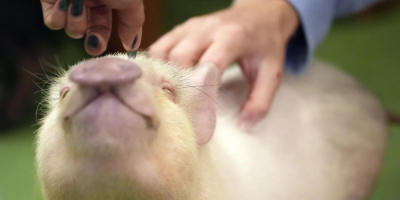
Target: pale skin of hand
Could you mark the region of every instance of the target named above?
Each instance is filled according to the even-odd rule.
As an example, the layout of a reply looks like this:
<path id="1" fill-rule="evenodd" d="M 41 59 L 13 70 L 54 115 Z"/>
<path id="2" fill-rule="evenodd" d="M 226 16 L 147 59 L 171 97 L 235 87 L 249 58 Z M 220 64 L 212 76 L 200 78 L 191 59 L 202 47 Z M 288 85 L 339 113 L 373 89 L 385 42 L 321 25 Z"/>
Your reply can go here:
<path id="1" fill-rule="evenodd" d="M 221 11 L 207 15 L 193 18 L 178 26 L 155 42 L 149 49 L 150 55 L 178 64 L 184 67 L 190 67 L 197 63 L 202 64 L 211 63 L 218 67 L 221 73 L 228 68 L 232 62 L 238 62 L 250 86 L 250 91 L 246 100 L 240 111 L 239 126 L 245 130 L 249 130 L 261 119 L 267 114 L 274 96 L 281 81 L 287 43 L 297 29 L 300 20 L 294 8 L 284 0 L 238 0 L 230 7 Z"/>
<path id="2" fill-rule="evenodd" d="M 53 30 L 65 29 L 66 33 L 72 38 L 78 39 L 84 37 L 86 34 L 85 43 L 85 48 L 88 53 L 94 56 L 99 55 L 105 51 L 110 37 L 112 25 L 112 11 L 113 9 L 117 10 L 118 16 L 118 32 L 124 47 L 128 51 L 136 50 L 140 44 L 142 32 L 142 27 L 145 18 L 144 13 L 144 9 L 142 0 L 41 0 L 44 20 L 45 25 Z M 134 42 L 136 37 L 136 43 Z"/>

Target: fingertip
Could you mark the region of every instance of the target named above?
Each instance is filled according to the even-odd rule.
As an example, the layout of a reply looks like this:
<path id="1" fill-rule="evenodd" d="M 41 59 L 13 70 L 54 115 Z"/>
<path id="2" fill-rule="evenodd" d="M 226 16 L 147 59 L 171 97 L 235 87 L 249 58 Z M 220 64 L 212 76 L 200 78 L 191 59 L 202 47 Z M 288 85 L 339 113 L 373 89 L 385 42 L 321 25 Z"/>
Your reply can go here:
<path id="1" fill-rule="evenodd" d="M 111 33 L 112 14 L 112 10 L 106 6 L 99 6 L 88 9 L 88 27 L 86 33 L 85 44 L 85 48 L 88 54 L 95 56 L 101 55 L 107 48 L 108 43 Z"/>
<path id="2" fill-rule="evenodd" d="M 87 14 L 87 9 L 84 7 L 80 7 L 80 12 L 82 13 L 78 16 L 69 14 L 68 15 L 66 19 L 66 24 L 65 31 L 68 36 L 74 39 L 80 39 L 84 37 L 87 30 L 87 17 L 86 12 Z M 78 12 L 73 10 L 78 8 L 73 4 L 77 4 L 77 0 L 72 0 L 72 5 L 68 7 L 67 13 L 71 13 Z"/>
<path id="3" fill-rule="evenodd" d="M 245 130 L 249 130 L 268 114 L 269 110 L 269 105 L 268 101 L 253 101 L 250 99 L 245 103 L 240 111 L 238 124 L 240 128 L 244 128 Z"/>
<path id="4" fill-rule="evenodd" d="M 124 36 L 120 35 L 123 45 L 125 50 L 129 51 L 133 51 L 138 50 L 139 46 L 140 48 L 141 40 L 141 35 L 142 30 L 140 29 L 138 32 L 138 33 L 130 35 L 131 36 Z"/>
<path id="5" fill-rule="evenodd" d="M 53 19 L 50 19 L 53 17 L 48 17 L 44 22 L 45 26 L 51 30 L 60 30 L 64 28 L 64 24 L 62 24 L 54 23 Z"/>
<path id="6" fill-rule="evenodd" d="M 65 29 L 66 34 L 71 38 L 74 39 L 80 39 L 84 37 L 85 36 L 84 31 L 73 31 L 69 29 Z"/>

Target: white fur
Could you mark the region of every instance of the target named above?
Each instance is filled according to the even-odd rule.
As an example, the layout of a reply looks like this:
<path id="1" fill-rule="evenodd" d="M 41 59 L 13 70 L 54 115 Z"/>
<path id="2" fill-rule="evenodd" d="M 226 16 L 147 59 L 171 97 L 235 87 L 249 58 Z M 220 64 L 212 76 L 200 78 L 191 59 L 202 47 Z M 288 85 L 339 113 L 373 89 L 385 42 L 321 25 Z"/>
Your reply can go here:
<path id="1" fill-rule="evenodd" d="M 195 177 L 189 181 L 185 190 L 191 192 L 180 194 L 188 200 L 343 200 L 358 200 L 367 199 L 372 190 L 381 166 L 386 143 L 386 124 L 384 115 L 378 101 L 354 80 L 345 74 L 322 62 L 314 62 L 308 71 L 302 76 L 286 75 L 269 114 L 249 133 L 242 132 L 236 125 L 239 109 L 248 92 L 245 81 L 237 67 L 228 70 L 223 76 L 218 98 L 217 124 L 213 138 L 208 144 L 196 147 L 190 124 L 183 125 L 187 133 L 174 132 L 177 138 L 186 138 L 186 145 L 176 143 L 178 148 L 190 149 L 192 157 L 187 170 Z M 61 85 L 68 82 L 64 76 L 53 87 L 49 102 L 50 110 L 39 133 L 38 150 L 38 163 L 39 177 L 48 181 L 47 185 L 64 181 L 70 177 L 79 177 L 79 172 L 62 157 L 69 154 L 63 137 L 64 132 L 57 120 L 60 110 L 54 100 Z M 139 64 L 145 72 L 144 76 L 163 75 L 174 83 L 185 84 L 190 78 L 191 70 L 180 70 L 166 64 L 139 56 L 135 62 Z M 144 179 L 156 180 L 160 178 L 149 163 L 137 161 L 143 164 L 139 166 L 133 162 L 131 167 L 141 171 Z M 188 88 L 181 88 L 177 94 L 178 98 L 177 105 L 185 105 L 185 98 L 195 98 L 193 91 Z M 178 108 L 171 108 L 171 112 L 183 112 L 170 115 L 167 117 L 180 119 L 188 124 L 188 119 L 181 119 L 187 115 Z M 182 172 L 173 168 L 166 170 L 172 175 Z M 57 157 L 51 157 L 49 151 L 57 151 Z M 170 109 L 164 106 L 173 105 L 166 102 L 160 109 Z M 157 147 L 161 151 L 163 147 L 162 141 Z M 90 181 L 81 186 L 87 187 Z M 122 59 L 126 59 L 124 55 L 119 55 Z M 175 164 L 166 163 L 167 167 Z M 122 188 L 120 192 L 128 192 Z M 93 172 L 92 176 L 100 175 Z M 183 110 L 191 108 L 182 107 Z M 91 176 L 86 174 L 86 179 Z M 151 152 L 148 156 L 154 156 Z M 45 189 L 44 193 L 50 193 Z M 100 196 L 97 200 L 103 200 Z"/>

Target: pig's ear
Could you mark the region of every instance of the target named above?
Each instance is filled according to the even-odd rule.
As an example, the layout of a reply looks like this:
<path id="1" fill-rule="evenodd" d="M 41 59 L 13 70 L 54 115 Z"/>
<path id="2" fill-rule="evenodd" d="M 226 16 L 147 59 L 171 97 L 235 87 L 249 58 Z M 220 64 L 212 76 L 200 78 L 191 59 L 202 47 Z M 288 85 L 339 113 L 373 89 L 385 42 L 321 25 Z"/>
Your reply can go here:
<path id="1" fill-rule="evenodd" d="M 219 80 L 220 76 L 219 71 L 214 65 L 210 64 L 206 64 L 197 67 L 194 71 L 193 75 L 190 80 L 190 85 L 194 86 L 193 91 L 195 94 L 190 106 L 193 110 L 189 111 L 190 118 L 193 120 L 192 123 L 197 135 L 197 141 L 199 145 L 203 145 L 209 142 L 213 135 L 215 129 L 216 121 L 216 107 L 217 105 L 216 100 Z"/>

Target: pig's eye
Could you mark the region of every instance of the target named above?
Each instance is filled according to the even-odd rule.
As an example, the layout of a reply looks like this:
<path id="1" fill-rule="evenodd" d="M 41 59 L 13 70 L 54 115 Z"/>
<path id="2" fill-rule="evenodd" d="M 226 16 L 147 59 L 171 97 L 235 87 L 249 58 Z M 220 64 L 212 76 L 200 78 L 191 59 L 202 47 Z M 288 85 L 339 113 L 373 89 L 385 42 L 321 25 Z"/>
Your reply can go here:
<path id="1" fill-rule="evenodd" d="M 176 93 L 175 88 L 172 83 L 165 81 L 163 81 L 162 84 L 162 89 L 168 98 L 169 98 L 173 101 L 175 101 Z"/>
<path id="2" fill-rule="evenodd" d="M 61 101 L 64 97 L 65 99 L 65 97 L 69 91 L 70 89 L 70 88 L 66 86 L 64 87 L 60 90 L 60 99 Z"/>

